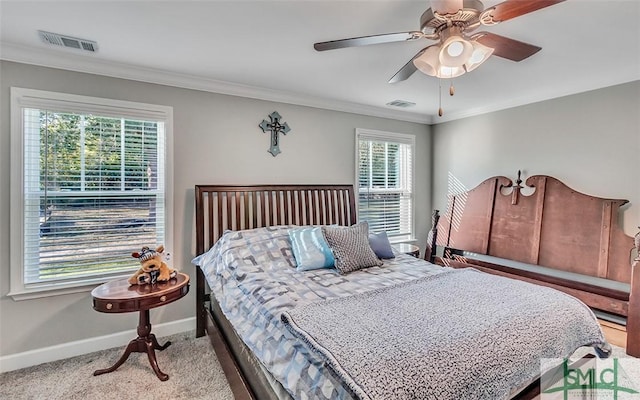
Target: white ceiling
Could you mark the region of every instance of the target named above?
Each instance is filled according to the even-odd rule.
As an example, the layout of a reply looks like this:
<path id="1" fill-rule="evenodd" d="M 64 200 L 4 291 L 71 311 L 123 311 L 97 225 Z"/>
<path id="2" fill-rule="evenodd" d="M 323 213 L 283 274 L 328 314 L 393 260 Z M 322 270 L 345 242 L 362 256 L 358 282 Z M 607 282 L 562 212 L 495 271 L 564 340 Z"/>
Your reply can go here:
<path id="1" fill-rule="evenodd" d="M 5 59 L 252 97 L 429 123 L 435 123 L 640 79 L 640 0 L 570 0 L 491 27 L 480 29 L 543 47 L 539 53 L 519 63 L 493 57 L 476 70 L 455 79 L 456 96 L 448 97 L 448 81 L 443 81 L 443 99 L 444 117 L 438 118 L 438 80 L 418 72 L 402 83 L 388 84 L 387 80 L 420 50 L 433 42 L 426 40 L 385 44 L 320 52 L 313 50 L 314 42 L 385 33 L 419 30 L 419 17 L 429 5 L 428 0 L 342 1 L 53 1 L 2 1 L 0 5 L 0 58 Z M 44 44 L 38 38 L 38 29 L 96 41 L 100 49 L 94 54 Z M 384 105 L 398 99 L 417 103 L 414 108 L 400 110 Z M 486 0 L 484 4 L 487 8 L 501 1 Z"/>

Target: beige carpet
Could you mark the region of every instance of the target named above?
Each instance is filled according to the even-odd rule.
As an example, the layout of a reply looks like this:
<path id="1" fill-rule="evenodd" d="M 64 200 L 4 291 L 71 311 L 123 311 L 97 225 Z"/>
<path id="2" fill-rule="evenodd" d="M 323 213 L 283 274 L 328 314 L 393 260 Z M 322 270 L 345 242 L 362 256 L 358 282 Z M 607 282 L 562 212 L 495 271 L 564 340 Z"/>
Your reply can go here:
<path id="1" fill-rule="evenodd" d="M 135 399 L 169 400 L 176 399 L 209 399 L 232 400 L 233 396 L 207 337 L 195 339 L 194 331 L 159 339 L 161 344 L 170 339 L 172 343 L 166 350 L 156 352 L 158 363 L 162 371 L 170 376 L 169 380 L 161 382 L 150 367 L 146 353 L 133 353 L 125 363 L 114 372 L 97 376 L 92 375 L 95 370 L 109 367 L 117 361 L 123 352 L 124 347 L 106 350 L 0 374 L 0 399 L 95 400 L 116 399 L 120 400 Z"/>
<path id="2" fill-rule="evenodd" d="M 146 354 L 135 353 L 115 372 L 94 377 L 93 370 L 110 367 L 122 354 L 124 347 L 107 350 L 0 374 L 0 399 L 20 400 L 25 399 L 72 400 L 110 400 L 149 399 L 158 400 L 193 399 L 232 400 L 233 396 L 207 337 L 195 339 L 194 331 L 159 339 L 160 344 L 170 339 L 172 343 L 168 349 L 156 353 L 161 370 L 169 375 L 170 379 L 165 382 L 159 381 L 151 369 Z M 640 359 L 629 359 L 623 349 L 613 345 L 614 349 L 613 357 L 619 358 L 624 371 L 636 389 L 640 390 Z M 581 356 L 588 352 L 590 348 L 581 348 L 574 356 Z"/>

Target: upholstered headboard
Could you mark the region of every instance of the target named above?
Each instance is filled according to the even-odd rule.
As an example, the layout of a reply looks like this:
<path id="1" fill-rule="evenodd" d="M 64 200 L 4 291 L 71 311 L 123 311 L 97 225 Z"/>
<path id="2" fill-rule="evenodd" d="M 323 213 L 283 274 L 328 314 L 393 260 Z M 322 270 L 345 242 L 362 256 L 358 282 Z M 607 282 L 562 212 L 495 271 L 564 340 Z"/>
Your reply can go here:
<path id="1" fill-rule="evenodd" d="M 515 183 L 503 176 L 490 177 L 473 189 L 450 197 L 447 212 L 439 219 L 437 245 L 546 267 L 629 283 L 631 278 L 630 258 L 634 245 L 633 238 L 625 234 L 617 224 L 617 211 L 628 200 L 599 198 L 575 191 L 557 179 L 542 174 L 528 177 L 523 188 L 519 173 Z"/>

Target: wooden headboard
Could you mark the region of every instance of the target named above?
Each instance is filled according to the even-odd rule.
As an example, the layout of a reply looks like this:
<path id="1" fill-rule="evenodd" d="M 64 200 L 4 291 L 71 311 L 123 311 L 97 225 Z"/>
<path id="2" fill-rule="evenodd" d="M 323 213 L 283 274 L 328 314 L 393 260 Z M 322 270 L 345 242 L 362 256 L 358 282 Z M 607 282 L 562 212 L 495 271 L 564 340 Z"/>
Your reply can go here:
<path id="1" fill-rule="evenodd" d="M 298 225 L 331 224 L 350 225 L 355 223 L 356 217 L 353 186 L 349 185 L 254 185 L 250 186 L 228 185 L 196 185 L 195 190 L 196 214 L 196 253 L 201 254 L 210 248 L 226 230 L 237 230 L 279 225 Z"/>
<path id="2" fill-rule="evenodd" d="M 439 220 L 437 244 L 445 247 L 548 267 L 621 282 L 629 283 L 631 278 L 630 258 L 634 245 L 633 238 L 625 234 L 618 225 L 617 211 L 628 200 L 600 198 L 577 192 L 553 177 L 542 175 L 528 177 L 523 188 L 519 173 L 515 183 L 503 176 L 489 178 L 471 190 L 451 196 L 446 214 Z"/>

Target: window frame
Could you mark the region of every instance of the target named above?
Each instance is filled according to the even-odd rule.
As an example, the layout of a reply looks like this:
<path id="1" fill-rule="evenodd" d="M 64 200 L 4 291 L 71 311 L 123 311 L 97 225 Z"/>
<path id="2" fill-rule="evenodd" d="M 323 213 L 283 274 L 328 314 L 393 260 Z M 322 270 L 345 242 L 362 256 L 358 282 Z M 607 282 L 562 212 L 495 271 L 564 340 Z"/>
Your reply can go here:
<path id="1" fill-rule="evenodd" d="M 355 194 L 357 207 L 357 217 L 360 222 L 360 209 L 359 205 L 360 191 L 360 186 L 359 182 L 360 174 L 359 147 L 361 139 L 370 140 L 377 140 L 405 144 L 411 146 L 411 175 L 409 178 L 411 186 L 411 212 L 409 224 L 410 226 L 410 238 L 390 238 L 391 243 L 416 242 L 415 221 L 415 179 L 416 139 L 416 135 L 360 128 L 356 128 L 355 133 Z M 394 191 L 390 189 L 388 190 L 380 190 L 380 192 L 390 193 Z"/>
<path id="2" fill-rule="evenodd" d="M 164 246 L 168 249 L 173 249 L 173 107 L 135 102 L 15 87 L 11 87 L 10 114 L 11 148 L 10 169 L 10 205 L 11 209 L 10 222 L 10 286 L 8 295 L 15 300 L 24 300 L 49 296 L 87 291 L 108 280 L 129 276 L 131 274 L 96 274 L 72 280 L 25 284 L 24 246 L 25 242 L 24 207 L 25 203 L 24 180 L 24 139 L 23 108 L 51 109 L 73 113 L 92 113 L 110 117 L 147 119 L 164 122 L 165 148 L 164 158 L 165 194 L 165 235 Z"/>

